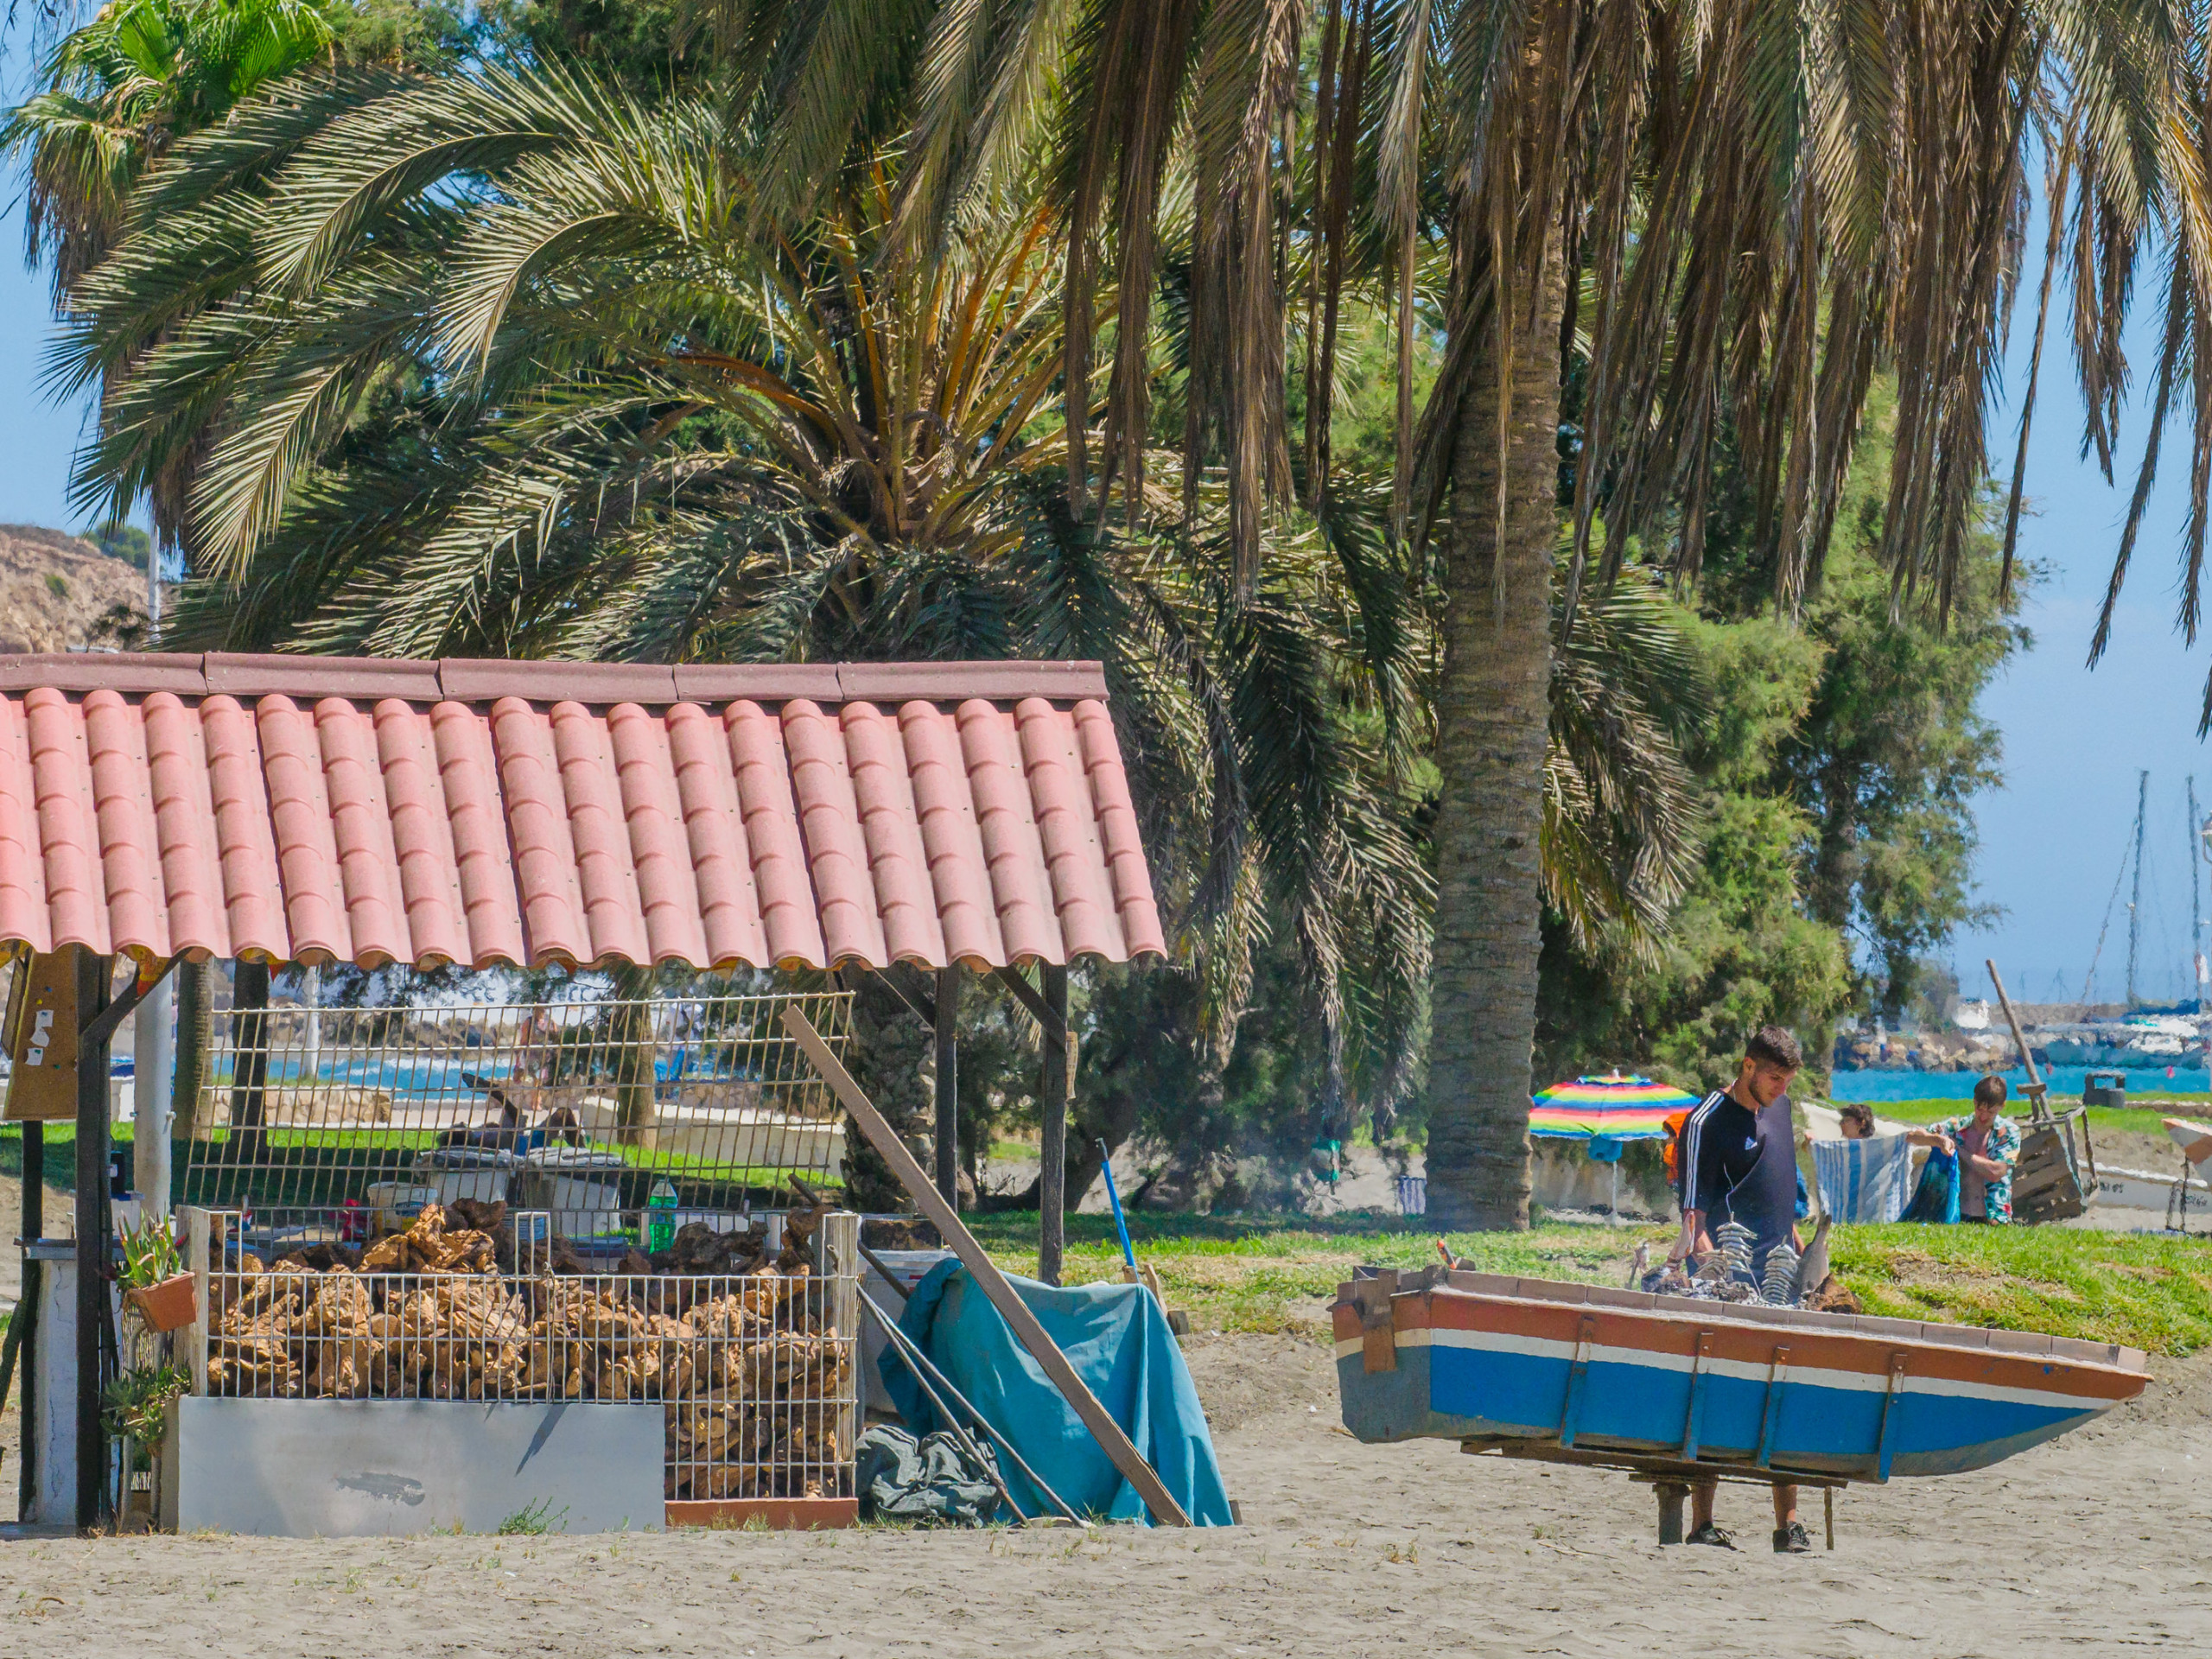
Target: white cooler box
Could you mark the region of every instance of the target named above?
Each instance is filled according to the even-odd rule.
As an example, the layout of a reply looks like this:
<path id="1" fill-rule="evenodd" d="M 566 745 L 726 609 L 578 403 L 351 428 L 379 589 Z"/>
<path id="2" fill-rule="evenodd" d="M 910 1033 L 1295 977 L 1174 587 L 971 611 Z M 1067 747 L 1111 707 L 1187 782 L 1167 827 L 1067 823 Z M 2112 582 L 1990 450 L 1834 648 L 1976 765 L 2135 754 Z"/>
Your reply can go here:
<path id="1" fill-rule="evenodd" d="M 483 1202 L 506 1202 L 518 1161 L 514 1154 L 504 1149 L 463 1146 L 436 1147 L 416 1154 L 410 1173 L 416 1185 L 436 1189 L 436 1202 L 448 1208 L 461 1198 Z"/>
<path id="2" fill-rule="evenodd" d="M 594 1148 L 557 1146 L 537 1148 L 521 1160 L 519 1205 L 522 1209 L 550 1211 L 555 1235 L 579 1240 L 613 1236 L 621 1233 L 620 1179 L 628 1166 L 619 1154 Z"/>

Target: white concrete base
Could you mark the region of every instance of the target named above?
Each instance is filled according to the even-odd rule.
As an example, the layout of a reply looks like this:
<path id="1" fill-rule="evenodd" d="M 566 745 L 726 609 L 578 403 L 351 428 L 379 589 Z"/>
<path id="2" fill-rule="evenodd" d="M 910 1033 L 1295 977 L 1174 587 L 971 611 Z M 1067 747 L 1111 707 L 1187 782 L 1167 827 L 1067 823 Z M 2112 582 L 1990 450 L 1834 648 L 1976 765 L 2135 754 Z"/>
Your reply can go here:
<path id="1" fill-rule="evenodd" d="M 2169 1211 L 2177 1177 L 2099 1165 L 2095 1197 L 2097 1204 L 2164 1213 Z M 2184 1192 L 2183 1208 L 2189 1216 L 2212 1214 L 2212 1192 L 2202 1179 L 2190 1179 Z"/>
<path id="2" fill-rule="evenodd" d="M 658 1530 L 664 1521 L 664 1408 L 654 1404 L 217 1399 L 193 1396 L 178 1401 L 172 1433 L 175 1508 L 167 1521 L 185 1533 L 206 1529 L 271 1536 L 376 1536 L 448 1530 L 489 1533 L 526 1510 L 540 1516 L 551 1531 Z"/>
<path id="3" fill-rule="evenodd" d="M 42 1240 L 25 1249 L 40 1261 L 40 1289 L 35 1335 L 36 1377 L 31 1436 L 35 1457 L 35 1487 L 25 1522 L 74 1529 L 77 1511 L 77 1268 L 74 1241 Z"/>

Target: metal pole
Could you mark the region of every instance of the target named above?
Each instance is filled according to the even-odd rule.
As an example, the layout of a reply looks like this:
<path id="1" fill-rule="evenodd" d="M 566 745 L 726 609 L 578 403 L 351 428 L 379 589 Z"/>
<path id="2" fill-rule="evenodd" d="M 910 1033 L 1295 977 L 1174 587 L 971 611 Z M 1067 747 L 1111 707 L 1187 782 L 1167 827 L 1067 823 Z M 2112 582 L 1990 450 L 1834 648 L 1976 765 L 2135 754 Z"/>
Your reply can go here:
<path id="1" fill-rule="evenodd" d="M 963 970 L 957 963 L 938 972 L 934 1007 L 936 1185 L 941 1196 L 957 1210 L 958 1206 L 957 1018 Z"/>
<path id="2" fill-rule="evenodd" d="M 2131 1009 L 2139 1005 L 2138 976 L 2142 896 L 2143 863 L 2147 810 L 2147 768 L 2139 772 L 2139 806 L 2135 826 L 2134 871 L 2129 914 L 2129 931 L 2126 986 L 2126 1002 Z"/>
<path id="3" fill-rule="evenodd" d="M 107 1042 L 104 1035 L 88 1042 L 80 1035 L 78 1055 L 75 1141 L 77 1445 L 76 1524 L 81 1531 L 99 1527 L 107 1499 L 107 1454 L 100 1408 L 104 1384 L 102 1332 L 109 1322 L 108 1171 L 110 1096 Z M 108 1005 L 109 960 L 80 945 L 75 951 L 77 1007 L 80 1034 Z"/>
<path id="4" fill-rule="evenodd" d="M 2192 925 L 2190 938 L 2190 960 L 2199 1012 L 2202 1012 L 2207 983 L 2212 983 L 2212 972 L 2209 972 L 2203 949 L 2204 922 L 2202 904 L 2202 868 L 2203 847 L 2198 837 L 2199 811 L 2191 774 L 2187 781 L 2189 824 L 2188 846 L 2191 880 Z"/>
<path id="5" fill-rule="evenodd" d="M 1047 964 L 1043 969 L 1043 996 L 1060 1030 L 1056 1033 L 1048 1023 L 1045 1033 L 1039 1193 L 1039 1277 L 1046 1284 L 1059 1285 L 1064 1253 L 1066 1133 L 1071 1067 L 1070 1052 L 1073 1039 L 1067 1033 L 1067 969 Z"/>

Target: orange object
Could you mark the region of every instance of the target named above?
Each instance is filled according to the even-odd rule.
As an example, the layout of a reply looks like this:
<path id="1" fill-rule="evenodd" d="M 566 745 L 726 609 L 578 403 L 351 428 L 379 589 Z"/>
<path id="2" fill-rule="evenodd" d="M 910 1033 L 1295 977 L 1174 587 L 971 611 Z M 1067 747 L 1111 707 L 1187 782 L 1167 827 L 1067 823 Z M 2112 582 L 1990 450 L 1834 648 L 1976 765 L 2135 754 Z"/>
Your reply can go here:
<path id="1" fill-rule="evenodd" d="M 191 1274 L 178 1274 L 153 1286 L 130 1289 L 125 1294 L 125 1302 L 137 1310 L 149 1330 L 161 1334 L 190 1325 L 198 1315 L 197 1277 Z"/>
<path id="2" fill-rule="evenodd" d="M 1680 1185 L 1679 1151 L 1682 1128 L 1697 1108 L 1694 1105 L 1669 1114 L 1664 1120 L 1667 1135 L 1663 1153 L 1665 1172 L 1670 1185 Z"/>

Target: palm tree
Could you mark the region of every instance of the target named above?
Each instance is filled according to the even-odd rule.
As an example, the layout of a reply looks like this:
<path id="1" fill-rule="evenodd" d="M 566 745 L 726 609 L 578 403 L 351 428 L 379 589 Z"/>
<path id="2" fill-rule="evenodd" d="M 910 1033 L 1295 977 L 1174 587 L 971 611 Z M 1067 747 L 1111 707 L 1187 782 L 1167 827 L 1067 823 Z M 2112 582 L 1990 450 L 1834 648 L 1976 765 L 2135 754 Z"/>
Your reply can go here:
<path id="1" fill-rule="evenodd" d="M 1067 493 L 1061 247 L 1052 215 L 1017 188 L 973 207 L 929 262 L 893 257 L 899 181 L 887 162 L 865 156 L 803 219 L 762 227 L 746 186 L 761 165 L 752 129 L 713 91 L 645 105 L 581 71 L 500 69 L 416 81 L 350 77 L 276 96 L 178 148 L 132 200 L 133 233 L 73 291 L 68 366 L 96 373 L 115 342 L 166 330 L 114 403 L 79 484 L 124 503 L 186 451 L 204 449 L 190 510 L 210 576 L 187 588 L 168 637 L 175 644 L 425 655 L 475 652 L 666 660 L 905 656 L 1095 656 L 1105 663 L 1164 898 L 1207 985 L 1213 1027 L 1233 1032 L 1255 944 L 1272 928 L 1302 956 L 1313 1010 L 1354 1065 L 1370 1051 L 1398 1057 L 1369 1071 L 1403 1077 L 1426 970 L 1427 874 L 1409 824 L 1421 638 L 1408 578 L 1357 513 L 1280 527 L 1262 572 L 1241 571 L 1219 479 L 1176 480 L 1173 455 L 1154 455 L 1142 531 L 1077 514 Z M 179 282 L 227 285 L 216 304 L 166 321 Z"/>
<path id="2" fill-rule="evenodd" d="M 146 168 L 181 136 L 210 125 L 266 85 L 327 50 L 335 37 L 328 0 L 112 0 L 89 23 L 60 37 L 41 69 L 39 91 L 12 111 L 0 134 L 0 149 L 27 160 L 26 261 L 33 270 L 49 262 L 57 309 L 74 282 L 103 257 L 121 232 L 129 193 Z"/>
<path id="3" fill-rule="evenodd" d="M 179 151 L 132 206 L 137 231 L 78 296 L 70 359 L 82 373 L 161 321 L 180 280 L 207 281 L 226 297 L 174 327 L 119 402 L 79 482 L 124 503 L 183 449 L 206 449 L 194 511 L 218 576 L 188 590 L 172 638 L 186 645 L 428 654 L 459 652 L 737 660 L 816 655 L 1097 655 L 1109 664 L 1158 862 L 1206 988 L 1193 1033 L 1206 1064 L 1225 1062 L 1257 941 L 1272 923 L 1294 941 L 1348 1071 L 1398 1087 L 1422 1013 L 1427 880 L 1407 825 L 1433 639 L 1402 544 L 1384 532 L 1389 491 L 1341 478 L 1321 518 L 1279 518 L 1255 565 L 1241 550 L 1224 475 L 1150 452 L 1141 524 L 1078 512 L 1067 487 L 1065 251 L 1054 218 L 1016 186 L 969 197 L 930 260 L 899 257 L 906 180 L 868 157 L 804 220 L 763 230 L 741 186 L 761 162 L 727 100 L 711 91 L 647 107 L 582 73 L 500 72 L 407 84 L 360 79 L 273 98 Z M 1629 648 L 1652 627 L 1630 596 L 1600 610 L 1560 695 L 1541 809 L 1547 890 L 1579 922 L 1659 922 L 1691 841 L 1665 719 L 1668 651 Z M 1117 326 L 1113 289 L 1094 302 L 1092 328 Z"/>
<path id="4" fill-rule="evenodd" d="M 1409 481 L 1414 533 L 1437 521 L 1450 601 L 1438 714 L 1441 788 L 1432 1063 L 1431 1200 L 1448 1224 L 1520 1225 L 1526 1220 L 1525 1124 L 1534 1011 L 1542 687 L 1553 671 L 1549 550 L 1558 518 L 1563 385 L 1574 389 L 1571 560 L 1561 601 L 1573 630 L 1590 553 L 1610 580 L 1630 548 L 1694 577 L 1719 447 L 1733 445 L 1751 482 L 1758 535 L 1786 611 L 1816 581 L 1872 372 L 1894 367 L 1901 393 L 1883 547 L 1904 595 L 1946 605 L 1986 473 L 1982 426 L 2027 193 L 2022 174 L 2029 146 L 2063 131 L 2094 134 L 2075 270 L 2090 293 L 2155 202 L 2154 181 L 2175 162 L 2182 14 L 2162 7 L 1895 4 L 1874 28 L 1753 9 L 1636 8 L 1567 0 L 1512 11 L 1484 4 L 1408 9 L 1386 53 L 1389 92 L 1376 160 L 1408 235 L 1432 213 L 1453 259 L 1445 363 L 1422 420 Z"/>
<path id="5" fill-rule="evenodd" d="M 72 288 L 103 259 L 123 232 L 130 194 L 146 171 L 181 136 L 206 127 L 332 45 L 334 6 L 327 0 L 113 0 L 87 24 L 60 37 L 41 69 L 38 89 L 0 126 L 0 149 L 26 165 L 25 257 L 31 269 L 50 262 L 55 308 L 63 309 Z M 209 1062 L 213 984 L 209 965 L 187 962 L 178 966 L 175 1097 L 181 1103 L 179 1131 L 189 1139 Z M 159 540 L 149 560 L 149 611 L 156 613 L 162 553 L 178 546 L 193 457 L 185 454 L 149 492 Z M 106 391 L 117 390 L 148 341 L 141 340 L 112 354 L 105 377 Z"/>

